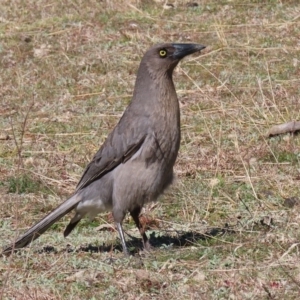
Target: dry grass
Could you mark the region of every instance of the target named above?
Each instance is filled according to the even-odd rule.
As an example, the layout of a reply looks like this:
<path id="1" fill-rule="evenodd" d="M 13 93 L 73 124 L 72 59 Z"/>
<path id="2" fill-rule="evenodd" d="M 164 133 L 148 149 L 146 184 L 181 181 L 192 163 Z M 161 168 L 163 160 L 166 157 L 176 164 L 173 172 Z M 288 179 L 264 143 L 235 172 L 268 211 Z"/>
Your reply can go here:
<path id="1" fill-rule="evenodd" d="M 157 204 L 147 207 L 143 219 L 152 224 L 151 237 L 154 248 L 152 254 L 138 253 L 130 259 L 123 258 L 116 232 L 102 224 L 114 225 L 109 214 L 104 214 L 92 222 L 84 221 L 68 239 L 63 239 L 62 231 L 70 216 L 63 219 L 29 247 L 9 258 L 0 258 L 0 299 L 299 299 L 300 287 L 299 241 L 300 143 L 298 135 L 285 135 L 268 139 L 265 134 L 272 125 L 300 119 L 299 57 L 300 15 L 300 1 L 240 1 L 197 1 L 197 7 L 186 6 L 192 1 L 174 1 L 174 7 L 169 9 L 162 1 L 44 1 L 2 0 L 0 7 L 0 60 L 1 66 L 0 89 L 0 135 L 1 245 L 6 244 L 57 205 L 73 191 L 84 167 L 116 123 L 130 100 L 138 64 L 145 50 L 152 44 L 163 41 L 198 42 L 208 46 L 201 56 L 189 57 L 177 69 L 174 77 L 182 109 L 182 145 L 176 168 L 177 182 Z M 125 223 L 127 233 L 139 237 L 129 217 Z M 139 252 L 140 241 L 127 237 L 134 251 Z"/>

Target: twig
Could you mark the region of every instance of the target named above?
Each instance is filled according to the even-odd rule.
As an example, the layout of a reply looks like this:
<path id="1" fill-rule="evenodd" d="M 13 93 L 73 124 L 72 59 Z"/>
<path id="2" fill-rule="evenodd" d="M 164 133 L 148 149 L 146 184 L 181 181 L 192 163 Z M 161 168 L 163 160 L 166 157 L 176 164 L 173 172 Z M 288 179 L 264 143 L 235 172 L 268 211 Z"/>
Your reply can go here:
<path id="1" fill-rule="evenodd" d="M 300 130 L 300 121 L 293 121 L 285 123 L 278 125 L 272 126 L 268 133 L 268 137 L 273 137 L 271 136 L 287 133 L 289 132 L 294 133 Z"/>
<path id="2" fill-rule="evenodd" d="M 21 129 L 21 133 L 20 142 L 18 143 L 12 120 L 11 118 L 9 119 L 12 130 L 13 137 L 15 144 L 17 148 L 18 156 L 19 159 L 18 164 L 18 169 L 19 171 L 20 167 L 23 167 L 22 153 L 25 130 L 29 114 L 31 110 L 34 105 L 34 100 L 31 105 L 29 107 L 26 113 Z"/>

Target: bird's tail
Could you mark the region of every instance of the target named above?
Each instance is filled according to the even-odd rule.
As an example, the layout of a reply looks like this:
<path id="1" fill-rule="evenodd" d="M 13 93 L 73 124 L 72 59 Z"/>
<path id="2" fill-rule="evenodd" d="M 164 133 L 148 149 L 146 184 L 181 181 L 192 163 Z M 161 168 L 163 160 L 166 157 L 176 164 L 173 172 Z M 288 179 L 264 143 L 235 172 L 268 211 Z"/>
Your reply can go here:
<path id="1" fill-rule="evenodd" d="M 21 236 L 16 239 L 12 244 L 4 248 L 2 254 L 9 255 L 15 250 L 26 246 L 34 240 L 36 239 L 42 234 L 53 224 L 60 219 L 74 208 L 80 202 L 81 198 L 78 194 L 74 194 L 74 195 L 65 201 L 50 213 Z"/>

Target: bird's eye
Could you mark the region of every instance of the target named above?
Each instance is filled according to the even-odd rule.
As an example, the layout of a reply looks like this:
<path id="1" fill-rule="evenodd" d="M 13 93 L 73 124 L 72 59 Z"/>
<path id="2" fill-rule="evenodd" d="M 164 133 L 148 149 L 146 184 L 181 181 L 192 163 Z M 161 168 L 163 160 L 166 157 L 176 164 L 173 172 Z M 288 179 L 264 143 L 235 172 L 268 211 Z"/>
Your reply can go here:
<path id="1" fill-rule="evenodd" d="M 165 56 L 166 58 L 167 53 L 168 52 L 164 49 L 161 49 L 159 52 L 160 57 L 164 58 Z"/>

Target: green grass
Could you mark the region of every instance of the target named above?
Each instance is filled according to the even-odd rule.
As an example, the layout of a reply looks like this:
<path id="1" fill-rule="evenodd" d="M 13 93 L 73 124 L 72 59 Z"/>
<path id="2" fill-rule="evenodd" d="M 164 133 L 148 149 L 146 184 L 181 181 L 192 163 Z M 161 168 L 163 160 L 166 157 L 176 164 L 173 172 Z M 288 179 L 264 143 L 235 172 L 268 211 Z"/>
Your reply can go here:
<path id="1" fill-rule="evenodd" d="M 110 212 L 99 216 L 92 222 L 84 219 L 66 240 L 62 233 L 71 216 L 66 216 L 28 247 L 11 257 L 0 259 L 0 299 L 298 299 L 300 286 L 299 266 L 299 135 L 288 134 L 267 138 L 270 126 L 300 119 L 299 1 L 210 1 L 197 1 L 198 7 L 187 7 L 187 1 L 169 1 L 176 6 L 172 9 L 164 9 L 164 1 L 51 1 L 2 1 L 0 27 L 1 100 L 0 117 L 0 188 L 1 247 L 7 244 L 72 194 L 86 165 L 118 121 L 131 98 L 136 73 L 141 57 L 148 47 L 159 42 L 195 42 L 208 45 L 202 54 L 187 58 L 175 69 L 174 80 L 181 106 L 182 133 L 181 150 L 175 168 L 177 180 L 156 205 L 146 206 L 143 216 L 151 228 L 149 232 L 154 249 L 150 254 L 141 251 L 141 242 L 132 220 L 128 216 L 124 225 L 127 233 L 137 239 L 126 238 L 135 256 L 128 259 L 123 256 Z M 291 198 L 295 199 L 289 209 L 285 202 Z"/>
<path id="2" fill-rule="evenodd" d="M 28 176 L 24 174 L 20 175 L 22 176 L 8 178 L 8 193 L 15 193 L 19 194 L 26 193 L 32 193 L 37 192 L 41 189 L 41 185 L 40 182 L 36 181 Z"/>

